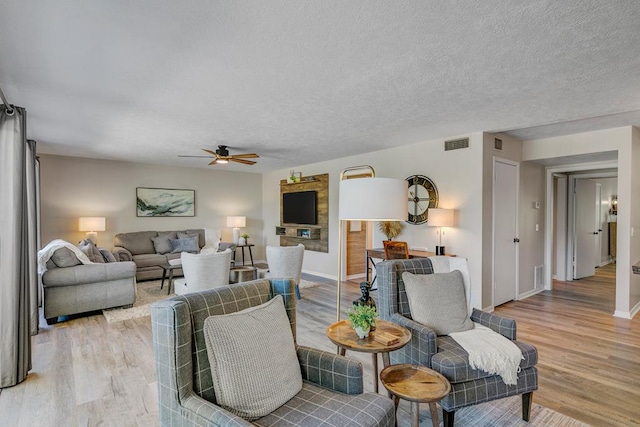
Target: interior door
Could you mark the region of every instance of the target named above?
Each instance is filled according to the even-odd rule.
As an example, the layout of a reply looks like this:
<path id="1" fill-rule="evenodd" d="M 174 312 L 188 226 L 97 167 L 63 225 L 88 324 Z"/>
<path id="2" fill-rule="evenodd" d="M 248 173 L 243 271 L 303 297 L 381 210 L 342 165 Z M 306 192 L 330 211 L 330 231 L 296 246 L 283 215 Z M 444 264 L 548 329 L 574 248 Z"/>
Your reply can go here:
<path id="1" fill-rule="evenodd" d="M 601 184 L 596 182 L 596 195 L 595 214 L 596 218 L 595 223 L 595 229 L 596 235 L 594 235 L 595 241 L 595 253 L 594 266 L 599 267 L 602 262 L 602 258 L 601 254 L 602 250 L 602 239 L 603 235 L 602 218 L 601 206 L 602 200 L 602 188 Z"/>
<path id="2" fill-rule="evenodd" d="M 494 307 L 517 298 L 518 247 L 518 224 L 517 220 L 518 214 L 518 164 L 495 159 L 494 168 L 494 203 L 493 207 L 494 217 L 494 254 L 493 258 L 494 266 Z"/>
<path id="3" fill-rule="evenodd" d="M 595 227 L 596 221 L 596 182 L 589 179 L 575 179 L 574 204 L 575 225 L 574 240 L 574 279 L 578 279 L 595 275 L 595 263 L 596 251 L 595 239 L 599 233 Z"/>

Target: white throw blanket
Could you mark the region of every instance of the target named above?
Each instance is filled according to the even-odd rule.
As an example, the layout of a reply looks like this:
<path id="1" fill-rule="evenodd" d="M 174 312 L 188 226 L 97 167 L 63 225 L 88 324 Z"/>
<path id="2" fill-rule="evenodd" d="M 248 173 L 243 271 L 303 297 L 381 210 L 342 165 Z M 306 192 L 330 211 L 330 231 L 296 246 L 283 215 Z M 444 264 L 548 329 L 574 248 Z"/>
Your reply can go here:
<path id="1" fill-rule="evenodd" d="M 46 264 L 56 250 L 62 247 L 66 247 L 73 251 L 77 257 L 79 261 L 83 264 L 94 264 L 89 259 L 79 248 L 72 244 L 68 242 L 61 239 L 55 239 L 48 244 L 38 252 L 38 274 L 44 274 L 47 270 Z"/>
<path id="2" fill-rule="evenodd" d="M 500 375 L 506 385 L 516 385 L 520 362 L 524 357 L 521 351 L 512 341 L 488 328 L 475 322 L 474 324 L 475 328 L 467 331 L 451 333 L 448 335 L 466 350 L 469 355 L 469 363 L 472 368 L 482 370 L 491 374 L 495 374 Z"/>

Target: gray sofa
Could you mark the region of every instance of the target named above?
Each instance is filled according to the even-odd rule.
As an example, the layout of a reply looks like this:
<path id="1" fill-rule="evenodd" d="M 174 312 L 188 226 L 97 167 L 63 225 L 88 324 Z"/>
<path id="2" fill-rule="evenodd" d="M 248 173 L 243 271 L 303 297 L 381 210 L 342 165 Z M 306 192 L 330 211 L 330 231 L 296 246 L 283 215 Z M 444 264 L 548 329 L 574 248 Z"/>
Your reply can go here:
<path id="1" fill-rule="evenodd" d="M 170 231 L 146 231 L 119 233 L 114 236 L 114 246 L 113 253 L 117 261 L 133 261 L 136 266 L 136 280 L 145 280 L 158 279 L 162 278 L 163 272 L 159 265 L 166 264 L 171 260 L 180 258 L 181 253 L 157 253 L 153 238 L 164 236 L 170 239 L 176 239 L 178 232 L 193 234 L 197 233 L 199 237 L 198 245 L 201 249 L 205 244 L 205 233 L 204 229 L 186 229 L 188 230 Z M 232 243 L 220 242 L 219 247 L 219 252 L 229 248 L 235 251 L 235 244 Z M 183 276 L 182 269 L 176 269 L 173 274 L 176 276 Z"/>
<path id="2" fill-rule="evenodd" d="M 50 259 L 47 263 L 47 270 L 42 276 L 44 316 L 49 324 L 57 322 L 58 316 L 70 315 L 121 306 L 133 305 L 136 298 L 136 284 L 135 275 L 136 267 L 133 262 L 119 262 L 90 264 L 84 265 L 80 264 L 66 267 L 59 267 Z M 65 250 L 72 253 L 65 248 L 57 250 Z"/>

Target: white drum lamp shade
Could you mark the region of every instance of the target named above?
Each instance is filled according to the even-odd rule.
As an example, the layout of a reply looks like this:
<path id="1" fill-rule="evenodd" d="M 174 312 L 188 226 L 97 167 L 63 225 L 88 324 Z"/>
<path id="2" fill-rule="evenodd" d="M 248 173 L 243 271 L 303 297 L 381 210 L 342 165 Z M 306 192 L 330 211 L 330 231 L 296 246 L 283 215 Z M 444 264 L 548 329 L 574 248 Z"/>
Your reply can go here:
<path id="1" fill-rule="evenodd" d="M 79 231 L 83 231 L 87 232 L 87 238 L 91 240 L 97 245 L 97 232 L 106 230 L 106 217 L 79 217 Z"/>
<path id="2" fill-rule="evenodd" d="M 348 179 L 340 181 L 339 194 L 339 220 L 388 221 L 404 221 L 408 219 L 407 202 L 407 181 L 401 179 L 374 177 L 372 178 L 360 178 Z"/>
<path id="3" fill-rule="evenodd" d="M 246 227 L 246 216 L 227 216 L 227 227 L 233 227 L 233 242 L 238 245 L 239 239 L 239 228 L 243 228 Z"/>

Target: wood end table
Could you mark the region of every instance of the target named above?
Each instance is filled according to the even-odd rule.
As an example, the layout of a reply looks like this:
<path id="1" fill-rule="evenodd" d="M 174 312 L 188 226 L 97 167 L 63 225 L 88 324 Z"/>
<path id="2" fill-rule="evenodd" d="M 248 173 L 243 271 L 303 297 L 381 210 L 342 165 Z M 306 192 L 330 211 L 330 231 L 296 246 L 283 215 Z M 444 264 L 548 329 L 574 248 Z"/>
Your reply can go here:
<path id="1" fill-rule="evenodd" d="M 429 403 L 431 415 L 432 423 L 434 427 L 439 427 L 439 420 L 436 402 L 437 403 L 450 392 L 451 388 L 449 381 L 441 374 L 431 369 L 418 365 L 402 364 L 388 366 L 381 371 L 380 377 L 384 387 L 393 395 L 393 399 L 397 410 L 398 403 L 400 398 L 411 402 L 412 426 L 419 427 L 419 403 Z"/>
<path id="2" fill-rule="evenodd" d="M 378 353 L 382 353 L 383 366 L 390 366 L 389 352 L 397 350 L 406 345 L 411 339 L 411 334 L 409 330 L 397 324 L 384 320 L 376 319 L 376 329 L 370 332 L 367 338 L 360 339 L 348 320 L 343 320 L 335 323 L 329 326 L 326 331 L 327 336 L 338 348 L 340 355 L 344 356 L 347 350 L 368 353 L 372 353 L 373 369 L 374 391 L 378 394 Z M 375 334 L 384 332 L 389 333 L 399 338 L 397 343 L 386 345 L 374 340 Z"/>

